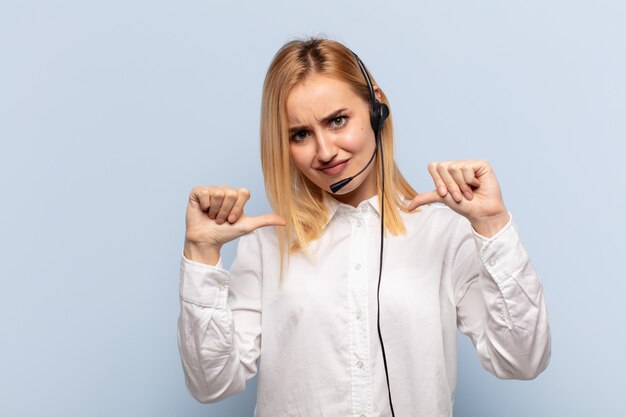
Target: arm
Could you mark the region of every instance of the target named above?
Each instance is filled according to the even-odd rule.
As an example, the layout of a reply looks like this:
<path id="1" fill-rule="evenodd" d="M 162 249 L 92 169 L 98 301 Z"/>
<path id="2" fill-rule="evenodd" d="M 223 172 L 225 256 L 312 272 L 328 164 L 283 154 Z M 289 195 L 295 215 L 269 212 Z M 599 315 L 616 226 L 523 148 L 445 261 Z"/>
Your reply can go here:
<path id="1" fill-rule="evenodd" d="M 550 334 L 541 284 L 506 210 L 497 179 L 489 163 L 483 160 L 460 160 L 429 164 L 428 168 L 437 189 L 417 195 L 409 205 L 409 210 L 430 202 L 441 202 L 465 218 L 457 223 L 444 265 L 444 282 L 452 288 L 451 300 L 457 308 L 457 327 L 472 338 L 484 367 L 500 378 L 530 379 L 536 377 L 548 364 L 550 353 Z M 490 237 L 480 236 L 474 230 Z"/>
<path id="2" fill-rule="evenodd" d="M 257 233 L 251 233 L 260 227 L 285 225 L 285 219 L 274 214 L 250 217 L 243 214 L 244 207 L 250 196 L 249 190 L 243 188 L 217 187 L 193 187 L 190 194 L 186 215 L 185 247 L 180 276 L 180 298 L 181 308 L 178 326 L 178 343 L 187 385 L 194 397 L 201 402 L 213 402 L 244 390 L 246 381 L 256 373 L 256 360 L 260 355 L 262 269 L 260 244 Z M 219 263 L 221 247 L 226 243 L 240 237 L 238 252 L 230 273 L 221 268 Z"/>
<path id="3" fill-rule="evenodd" d="M 540 281 L 521 242 L 516 228 L 512 220 L 491 238 L 486 238 L 476 233 L 465 219 L 459 219 L 447 258 L 457 312 L 457 324 L 460 331 L 471 337 L 484 368 L 500 378 L 513 379 L 533 379 L 546 368 L 550 357 L 551 344 L 547 313 Z"/>
<path id="4" fill-rule="evenodd" d="M 230 272 L 221 268 L 221 264 L 211 266 L 188 260 L 184 256 L 181 263 L 180 286 L 180 314 L 178 324 L 178 344 L 187 386 L 194 397 L 201 402 L 214 402 L 244 390 L 246 381 L 254 376 L 257 371 L 256 361 L 260 354 L 261 332 L 261 307 L 262 272 L 260 244 L 257 233 L 252 233 L 240 239 L 235 260 Z"/>

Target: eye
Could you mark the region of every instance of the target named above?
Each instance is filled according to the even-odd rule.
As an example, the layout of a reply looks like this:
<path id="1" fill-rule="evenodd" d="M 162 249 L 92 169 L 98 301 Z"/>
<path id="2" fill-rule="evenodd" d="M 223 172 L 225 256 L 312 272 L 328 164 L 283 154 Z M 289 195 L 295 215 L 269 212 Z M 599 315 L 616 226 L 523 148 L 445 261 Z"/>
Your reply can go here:
<path id="1" fill-rule="evenodd" d="M 292 134 L 291 139 L 292 141 L 297 142 L 301 142 L 305 140 L 309 135 L 309 132 L 305 130 L 301 130 Z"/>
<path id="2" fill-rule="evenodd" d="M 347 119 L 348 119 L 347 115 L 340 115 L 338 116 L 333 118 L 330 122 L 330 127 L 334 129 L 337 129 L 342 127 L 347 123 Z"/>

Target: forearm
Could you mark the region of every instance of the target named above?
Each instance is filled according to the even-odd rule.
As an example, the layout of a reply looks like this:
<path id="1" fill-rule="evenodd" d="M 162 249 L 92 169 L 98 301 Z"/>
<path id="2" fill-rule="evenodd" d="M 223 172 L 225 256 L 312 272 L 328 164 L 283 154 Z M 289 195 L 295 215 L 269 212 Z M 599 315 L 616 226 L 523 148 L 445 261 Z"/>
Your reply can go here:
<path id="1" fill-rule="evenodd" d="M 488 218 L 474 219 L 470 221 L 473 229 L 479 234 L 486 238 L 490 238 L 494 236 L 506 226 L 510 221 L 511 217 L 509 213 L 505 211 L 505 212 L 499 214 Z"/>
<path id="2" fill-rule="evenodd" d="M 250 370 L 242 363 L 233 315 L 227 303 L 229 283 L 229 273 L 222 269 L 220 263 L 214 268 L 183 258 L 181 265 L 180 290 L 180 314 L 178 324 L 178 344 L 187 386 L 194 397 L 201 402 L 214 402 L 244 389 L 246 380 L 256 369 Z"/>
<path id="3" fill-rule="evenodd" d="M 491 275 L 486 274 L 479 279 L 481 293 L 486 307 L 482 330 L 477 339 L 476 346 L 484 365 L 499 378 L 532 379 L 544 370 L 548 363 L 550 355 L 550 334 L 546 307 L 540 281 L 527 257 L 523 265 L 497 283 Z M 487 263 L 488 269 L 493 267 Z"/>
<path id="4" fill-rule="evenodd" d="M 510 222 L 490 239 L 475 235 L 473 251 L 478 250 L 477 269 L 477 276 L 467 288 L 458 304 L 459 324 L 460 330 L 472 337 L 484 367 L 500 378 L 530 379 L 536 377 L 547 365 L 550 355 L 550 334 L 546 307 L 540 280 L 519 238 L 515 225 Z M 471 249 L 468 241 L 466 252 Z"/>
<path id="5" fill-rule="evenodd" d="M 193 243 L 185 239 L 183 255 L 189 260 L 213 266 L 217 265 L 220 258 L 221 247 L 212 245 Z"/>

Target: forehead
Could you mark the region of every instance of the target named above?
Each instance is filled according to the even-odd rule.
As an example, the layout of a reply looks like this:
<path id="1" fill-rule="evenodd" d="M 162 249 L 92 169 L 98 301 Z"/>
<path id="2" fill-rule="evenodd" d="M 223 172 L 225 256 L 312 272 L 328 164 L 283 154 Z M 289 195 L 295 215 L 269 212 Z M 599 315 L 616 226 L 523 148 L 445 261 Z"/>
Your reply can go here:
<path id="1" fill-rule="evenodd" d="M 287 109 L 287 114 L 290 124 L 295 124 L 309 122 L 311 118 L 320 119 L 337 110 L 343 108 L 350 108 L 365 103 L 359 96 L 355 94 L 351 87 L 347 82 L 323 75 L 317 74 L 313 74 L 292 88 L 287 97 L 286 105 Z"/>

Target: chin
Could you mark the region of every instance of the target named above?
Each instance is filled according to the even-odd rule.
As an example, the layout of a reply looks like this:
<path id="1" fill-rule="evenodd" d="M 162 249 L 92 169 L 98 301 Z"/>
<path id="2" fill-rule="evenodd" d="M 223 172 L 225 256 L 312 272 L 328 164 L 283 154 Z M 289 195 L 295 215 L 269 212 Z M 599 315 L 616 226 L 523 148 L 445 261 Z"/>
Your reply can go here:
<path id="1" fill-rule="evenodd" d="M 332 182 L 327 185 L 326 189 L 331 195 L 340 196 L 345 196 L 349 197 L 352 194 L 356 194 L 359 190 L 362 184 L 363 179 L 357 177 L 334 194 L 330 189 L 330 185 L 347 177 L 344 177 Z"/>
<path id="2" fill-rule="evenodd" d="M 330 184 L 341 180 L 348 177 L 348 176 L 343 177 L 332 182 L 328 185 L 327 189 L 330 194 L 337 197 L 344 202 L 360 203 L 363 200 L 377 193 L 377 188 L 375 180 L 374 170 L 370 168 L 369 172 L 365 171 L 360 175 L 355 178 L 336 193 L 332 193 L 330 190 Z"/>
<path id="3" fill-rule="evenodd" d="M 341 196 L 349 194 L 357 190 L 359 184 L 353 184 L 354 180 L 348 184 L 335 193 L 334 194 L 331 190 L 330 192 L 330 186 L 331 184 L 328 185 L 327 189 L 331 195 L 341 195 Z"/>
<path id="4" fill-rule="evenodd" d="M 326 176 L 322 177 L 318 176 L 317 181 L 309 180 L 318 187 L 332 196 L 344 196 L 349 197 L 350 194 L 358 192 L 361 187 L 365 187 L 369 188 L 368 183 L 371 183 L 368 180 L 373 171 L 370 166 L 370 169 L 364 172 L 355 178 L 334 194 L 330 189 L 331 185 L 344 179 L 348 178 L 356 173 L 345 173 L 345 171 L 333 178 Z"/>

